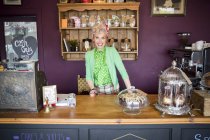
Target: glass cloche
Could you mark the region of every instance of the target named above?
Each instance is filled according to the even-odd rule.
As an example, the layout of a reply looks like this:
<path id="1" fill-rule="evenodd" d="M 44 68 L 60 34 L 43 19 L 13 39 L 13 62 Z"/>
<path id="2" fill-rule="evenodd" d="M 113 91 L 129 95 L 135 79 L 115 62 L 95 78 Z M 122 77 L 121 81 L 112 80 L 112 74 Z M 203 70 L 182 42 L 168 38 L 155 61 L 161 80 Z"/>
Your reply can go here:
<path id="1" fill-rule="evenodd" d="M 176 67 L 176 61 L 173 61 L 171 67 L 165 70 L 159 78 L 158 100 L 158 103 L 154 105 L 157 109 L 165 114 L 165 113 L 173 115 L 181 115 L 186 114 L 190 112 L 189 102 L 190 92 L 191 86 L 192 84 L 190 80 L 182 70 Z"/>
<path id="2" fill-rule="evenodd" d="M 131 89 L 126 89 L 121 91 L 117 96 L 117 101 L 123 108 L 123 112 L 127 114 L 134 115 L 136 115 L 140 113 L 140 109 L 147 106 L 149 103 L 147 96 L 147 94 L 142 91 L 138 89 L 133 88 Z"/>

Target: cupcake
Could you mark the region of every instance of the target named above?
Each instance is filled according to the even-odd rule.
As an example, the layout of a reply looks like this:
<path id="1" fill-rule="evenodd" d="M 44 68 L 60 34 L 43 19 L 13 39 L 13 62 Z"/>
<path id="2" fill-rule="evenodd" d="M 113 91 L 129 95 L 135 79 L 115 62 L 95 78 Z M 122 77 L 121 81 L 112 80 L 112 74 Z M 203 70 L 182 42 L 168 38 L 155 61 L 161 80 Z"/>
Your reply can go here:
<path id="1" fill-rule="evenodd" d="M 175 102 L 175 107 L 182 107 L 184 104 L 185 103 L 185 99 L 184 95 L 177 95 L 177 97 L 175 99 L 174 104 Z"/>
<path id="2" fill-rule="evenodd" d="M 163 98 L 163 104 L 167 106 L 168 106 L 172 105 L 172 101 L 173 102 L 171 98 L 166 96 Z"/>

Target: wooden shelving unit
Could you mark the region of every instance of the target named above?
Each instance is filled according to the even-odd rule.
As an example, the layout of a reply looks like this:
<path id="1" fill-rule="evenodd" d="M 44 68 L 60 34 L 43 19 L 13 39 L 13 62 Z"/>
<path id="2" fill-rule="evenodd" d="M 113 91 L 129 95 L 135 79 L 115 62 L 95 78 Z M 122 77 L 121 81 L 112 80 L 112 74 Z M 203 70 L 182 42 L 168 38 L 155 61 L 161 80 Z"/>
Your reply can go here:
<path id="1" fill-rule="evenodd" d="M 59 17 L 59 27 L 61 35 L 61 54 L 64 60 L 70 61 L 71 60 L 84 60 L 85 58 L 85 52 L 80 50 L 82 50 L 82 40 L 88 38 L 92 39 L 91 32 L 91 27 L 79 28 L 70 27 L 62 28 L 61 20 L 63 19 L 67 19 L 68 20 L 73 16 L 81 17 L 83 15 L 98 15 L 106 17 L 109 15 L 115 15 L 120 17 L 122 15 L 134 15 L 136 23 L 137 24 L 133 27 L 110 27 L 110 33 L 109 38 L 113 38 L 118 39 L 119 47 L 120 45 L 120 40 L 126 38 L 131 39 L 131 45 L 132 51 L 119 51 L 120 55 L 121 56 L 123 60 L 136 60 L 138 57 L 138 42 L 139 20 L 139 9 L 140 3 L 138 2 L 132 2 L 128 3 L 105 3 L 101 4 L 93 3 L 73 3 L 61 4 L 57 4 Z M 79 51 L 73 52 L 75 51 L 67 52 L 64 45 L 63 38 L 67 40 L 72 40 L 76 39 L 80 42 Z"/>

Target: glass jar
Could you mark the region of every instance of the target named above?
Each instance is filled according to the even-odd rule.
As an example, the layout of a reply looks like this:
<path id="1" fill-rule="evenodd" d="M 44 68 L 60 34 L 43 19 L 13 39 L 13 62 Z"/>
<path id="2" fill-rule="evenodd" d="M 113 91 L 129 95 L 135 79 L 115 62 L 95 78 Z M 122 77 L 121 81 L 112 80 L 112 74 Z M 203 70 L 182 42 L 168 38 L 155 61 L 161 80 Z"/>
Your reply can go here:
<path id="1" fill-rule="evenodd" d="M 88 20 L 88 16 L 86 15 L 82 15 L 81 18 L 81 27 L 85 28 L 86 27 L 87 27 Z"/>
<path id="2" fill-rule="evenodd" d="M 106 0 L 93 0 L 93 3 L 106 3 Z"/>
<path id="3" fill-rule="evenodd" d="M 83 42 L 82 45 L 82 51 L 87 51 L 91 50 L 92 42 L 92 40 L 88 38 L 84 39 L 81 41 Z"/>
<path id="4" fill-rule="evenodd" d="M 114 0 L 115 3 L 123 3 L 125 1 L 123 0 Z"/>
<path id="5" fill-rule="evenodd" d="M 114 15 L 112 15 L 112 20 L 114 28 L 115 27 L 119 27 L 120 23 L 120 18 L 118 16 Z"/>
<path id="6" fill-rule="evenodd" d="M 121 18 L 120 27 L 126 27 L 127 20 L 127 16 L 126 15 L 122 15 Z"/>
<path id="7" fill-rule="evenodd" d="M 131 40 L 127 38 L 123 39 L 121 39 L 121 45 L 120 43 L 121 47 L 121 51 L 131 51 Z"/>
<path id="8" fill-rule="evenodd" d="M 110 38 L 112 39 L 108 39 L 108 45 L 111 47 L 115 47 L 118 51 L 119 48 L 118 39 Z"/>
<path id="9" fill-rule="evenodd" d="M 72 18 L 73 19 L 73 23 L 69 23 L 71 24 L 69 25 L 71 28 L 72 24 L 75 28 L 80 28 L 81 24 L 81 21 L 79 17 L 73 16 L 71 17 L 70 18 L 70 22 L 72 22 Z"/>
<path id="10" fill-rule="evenodd" d="M 129 26 L 131 27 L 135 27 L 136 22 L 135 17 L 135 15 L 130 15 L 129 22 Z"/>
<path id="11" fill-rule="evenodd" d="M 113 0 L 107 0 L 107 3 L 113 3 Z"/>
<path id="12" fill-rule="evenodd" d="M 176 67 L 176 63 L 174 60 L 171 67 L 165 70 L 159 78 L 158 100 L 158 101 L 157 105 L 156 103 L 155 106 L 156 108 L 164 113 L 175 115 L 181 115 L 189 113 L 190 109 L 189 105 L 189 101 L 191 85 L 192 84 L 190 80 L 182 70 Z"/>
<path id="13" fill-rule="evenodd" d="M 95 15 L 90 15 L 88 25 L 89 27 L 93 27 L 96 23 L 96 19 Z"/>

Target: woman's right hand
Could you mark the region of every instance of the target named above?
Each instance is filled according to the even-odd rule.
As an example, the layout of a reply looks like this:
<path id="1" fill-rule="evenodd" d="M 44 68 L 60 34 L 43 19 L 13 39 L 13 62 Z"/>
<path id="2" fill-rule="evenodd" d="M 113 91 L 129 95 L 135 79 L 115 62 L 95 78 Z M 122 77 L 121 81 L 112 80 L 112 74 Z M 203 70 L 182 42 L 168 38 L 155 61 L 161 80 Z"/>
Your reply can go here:
<path id="1" fill-rule="evenodd" d="M 96 89 L 92 89 L 89 94 L 91 97 L 95 97 L 96 93 L 97 95 L 97 90 Z"/>

